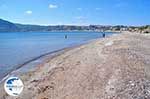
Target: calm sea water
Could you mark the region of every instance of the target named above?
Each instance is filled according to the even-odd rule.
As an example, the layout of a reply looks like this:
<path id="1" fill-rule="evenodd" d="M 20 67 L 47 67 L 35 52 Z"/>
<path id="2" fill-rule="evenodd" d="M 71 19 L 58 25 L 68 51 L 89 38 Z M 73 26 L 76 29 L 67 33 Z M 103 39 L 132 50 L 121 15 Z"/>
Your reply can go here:
<path id="1" fill-rule="evenodd" d="M 29 32 L 25 32 L 23 33 L 0 33 L 0 79 L 14 68 L 18 66 L 18 65 L 30 60 L 43 54 L 50 52 L 67 47 L 74 45 L 81 44 L 86 42 L 92 39 L 94 39 L 102 37 L 102 33 L 94 32 Z M 106 36 L 114 34 L 112 33 L 106 33 Z M 68 38 L 66 39 L 65 40 L 65 36 L 66 34 Z"/>

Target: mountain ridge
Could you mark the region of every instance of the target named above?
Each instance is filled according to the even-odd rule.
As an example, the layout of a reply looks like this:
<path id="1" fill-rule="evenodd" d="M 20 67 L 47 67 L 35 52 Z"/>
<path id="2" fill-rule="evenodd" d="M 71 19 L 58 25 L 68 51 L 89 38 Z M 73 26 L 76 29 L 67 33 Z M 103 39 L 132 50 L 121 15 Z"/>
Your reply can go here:
<path id="1" fill-rule="evenodd" d="M 1 19 L 0 20 L 0 32 L 9 32 L 18 31 L 19 29 L 15 24 L 5 20 Z"/>
<path id="2" fill-rule="evenodd" d="M 85 26 L 69 25 L 52 25 L 54 26 L 50 25 L 46 26 L 38 25 L 32 25 L 26 24 L 28 25 L 16 23 L 11 22 L 1 19 L 0 20 L 0 32 L 41 32 L 58 31 L 96 31 L 100 32 L 105 31 L 124 31 L 137 32 L 146 33 L 150 33 L 150 25 L 140 26 L 129 26 L 119 25 L 113 26 L 109 25 L 105 26 L 107 25 L 93 25 Z"/>

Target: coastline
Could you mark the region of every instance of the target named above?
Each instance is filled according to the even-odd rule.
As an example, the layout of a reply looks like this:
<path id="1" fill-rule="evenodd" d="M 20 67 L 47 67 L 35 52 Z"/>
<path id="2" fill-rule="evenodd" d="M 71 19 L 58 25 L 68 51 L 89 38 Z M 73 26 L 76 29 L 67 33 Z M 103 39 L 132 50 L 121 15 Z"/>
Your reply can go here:
<path id="1" fill-rule="evenodd" d="M 37 66 L 42 64 L 46 62 L 46 60 L 49 60 L 62 54 L 65 52 L 69 51 L 70 50 L 81 46 L 89 43 L 94 41 L 98 39 L 102 39 L 102 37 L 94 39 L 92 39 L 85 42 L 83 42 L 79 44 L 74 44 L 64 48 L 52 51 L 41 55 L 37 57 L 35 57 L 29 60 L 24 62 L 25 63 L 19 64 L 12 69 L 14 70 L 10 70 L 7 74 L 5 74 L 3 78 L 0 79 L 0 84 L 10 76 L 16 76 L 22 74 L 26 72 L 34 71 L 34 68 L 35 70 Z M 25 72 L 23 69 L 25 68 L 23 67 L 28 68 Z M 107 36 L 107 37 L 117 34 L 114 32 L 114 34 Z M 35 61 L 40 61 L 37 65 Z M 30 65 L 26 67 L 25 67 L 26 65 Z M 69 32 L 73 32 L 75 31 L 71 31 Z M 82 31 L 77 31 L 80 32 Z M 20 70 L 21 69 L 23 70 Z"/>
<path id="2" fill-rule="evenodd" d="M 24 68 L 24 66 L 29 64 L 35 61 L 37 61 L 41 59 L 41 58 L 45 58 L 48 54 L 50 58 L 51 57 L 55 56 L 57 55 L 53 55 L 51 54 L 56 54 L 60 52 L 65 50 L 66 49 L 67 51 L 67 48 L 63 48 L 63 49 L 56 50 L 48 53 L 43 54 L 37 57 L 33 58 L 32 59 L 25 62 L 21 64 L 17 64 L 19 65 L 15 67 L 17 68 L 15 68 L 8 73 L 1 79 L 0 78 L 0 83 L 4 81 L 5 80 L 16 71 L 18 71 L 20 69 Z M 39 62 L 39 64 L 40 64 L 40 63 Z M 34 67 L 35 67 L 35 66 L 34 65 Z"/>
<path id="3" fill-rule="evenodd" d="M 47 61 L 39 66 L 33 71 L 18 76 L 23 80 L 25 87 L 22 93 L 16 98 L 27 99 L 33 98 L 40 99 L 42 98 L 47 99 L 84 99 L 102 98 L 106 99 L 111 98 L 120 99 L 118 98 L 125 99 L 135 99 L 131 97 L 148 97 L 149 99 L 149 95 L 150 85 L 149 87 L 150 79 L 149 81 L 150 75 L 149 61 L 150 57 L 150 48 L 148 45 L 150 42 L 150 35 L 137 34 L 131 33 L 120 33 L 122 34 L 113 35 L 104 39 L 100 38 L 92 41 L 86 44 L 72 48 L 59 55 L 47 60 Z M 2 98 L 12 99 L 13 97 L 7 95 L 4 91 L 1 83 L 0 88 L 1 93 L 0 98 L 4 99 Z M 146 86 L 146 88 L 142 87 L 140 86 Z"/>
<path id="4" fill-rule="evenodd" d="M 31 71 L 32 73 L 37 71 L 37 69 L 41 68 L 41 66 L 47 63 L 48 63 L 49 60 L 51 60 L 56 57 L 60 57 L 59 56 L 64 54 L 64 53 L 72 50 L 83 46 L 89 44 L 93 42 L 95 42 L 99 40 L 103 39 L 105 38 L 99 37 L 101 38 L 92 39 L 88 41 L 81 44 L 72 45 L 68 47 L 56 50 L 55 50 L 51 52 L 46 53 L 34 58 L 23 63 L 19 65 L 4 76 L 0 81 L 0 90 L 3 90 L 3 87 L 2 89 L 5 80 L 9 77 L 14 76 L 21 77 L 22 79 L 22 75 L 30 74 Z M 30 69 L 28 68 L 30 65 L 30 62 L 32 65 L 32 62 L 37 61 L 39 60 L 43 60 L 40 62 L 42 63 L 34 64 L 34 66 L 32 66 L 32 70 L 30 67 Z M 112 32 L 115 33 L 106 37 L 107 38 L 108 38 L 112 36 L 115 36 L 121 33 L 119 32 Z M 27 71 L 24 71 L 24 69 L 26 65 L 29 65 L 27 68 L 29 69 Z M 0 99 L 1 99 L 1 95 L 0 94 Z M 23 69 L 23 71 L 21 70 L 19 69 Z M 77 32 L 82 32 L 80 31 L 79 31 Z M 71 32 L 73 32 L 72 30 Z M 108 32 L 110 32 L 109 30 Z"/>
<path id="5" fill-rule="evenodd" d="M 17 66 L 12 70 L 8 72 L 10 73 L 8 73 L 1 79 L 0 80 L 0 84 L 10 76 L 16 75 L 17 76 L 19 74 L 25 73 L 26 72 L 33 71 L 37 66 L 46 62 L 46 61 L 58 56 L 64 53 L 65 52 L 77 47 L 81 46 L 90 42 L 89 40 L 88 42 L 81 44 L 71 45 L 71 46 L 56 50 L 55 50 L 51 52 L 46 53 L 34 58 L 32 58 L 32 59 L 25 62 L 21 64 L 17 64 L 19 65 Z M 29 67 L 27 71 L 21 70 L 19 69 L 25 69 L 23 68 L 27 65 L 34 65 L 30 67 L 28 66 Z M 37 65 L 35 61 L 40 61 Z M 92 41 L 95 39 L 91 40 Z"/>

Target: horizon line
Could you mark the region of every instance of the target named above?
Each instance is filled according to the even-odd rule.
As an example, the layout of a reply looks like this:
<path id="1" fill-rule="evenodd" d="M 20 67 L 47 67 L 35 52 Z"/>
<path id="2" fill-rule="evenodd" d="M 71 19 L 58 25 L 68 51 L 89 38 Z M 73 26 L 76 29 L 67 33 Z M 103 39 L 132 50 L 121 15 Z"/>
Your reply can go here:
<path id="1" fill-rule="evenodd" d="M 70 23 L 66 24 L 36 24 L 32 23 L 34 24 L 30 23 L 26 23 L 16 22 L 11 21 L 6 19 L 0 18 L 2 20 L 10 22 L 16 24 L 25 25 L 29 25 L 42 26 L 88 26 L 92 25 L 99 26 L 122 26 L 133 27 L 131 26 L 136 27 L 146 26 L 150 25 L 150 24 L 136 25 L 132 25 L 118 24 L 70 24 L 72 23 L 68 24 Z"/>

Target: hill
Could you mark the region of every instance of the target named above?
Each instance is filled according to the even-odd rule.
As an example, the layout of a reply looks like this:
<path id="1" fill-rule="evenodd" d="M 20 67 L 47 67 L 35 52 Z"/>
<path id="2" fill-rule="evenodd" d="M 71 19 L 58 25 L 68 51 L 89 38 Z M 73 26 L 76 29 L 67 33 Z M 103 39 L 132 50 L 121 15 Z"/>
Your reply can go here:
<path id="1" fill-rule="evenodd" d="M 119 25 L 115 26 L 101 25 L 94 25 L 84 26 L 68 25 L 61 25 L 49 26 L 33 25 L 31 25 L 17 24 L 1 19 L 0 20 L 0 32 L 41 32 L 56 31 L 101 31 L 99 32 L 104 31 L 112 31 L 116 32 L 120 31 L 118 32 L 127 31 L 133 32 L 144 33 L 150 33 L 150 25 L 142 26 L 127 26 Z"/>
<path id="2" fill-rule="evenodd" d="M 0 32 L 10 32 L 19 31 L 19 28 L 14 24 L 8 21 L 7 21 L 0 19 Z"/>

